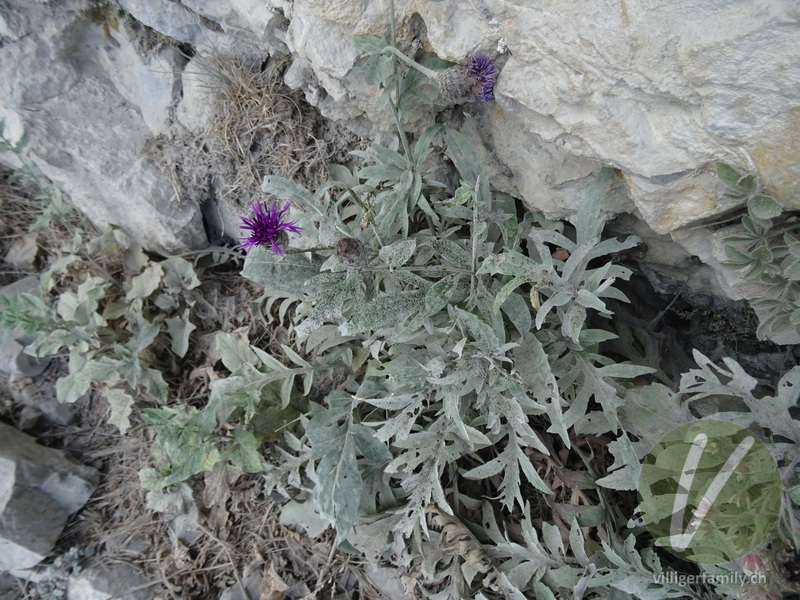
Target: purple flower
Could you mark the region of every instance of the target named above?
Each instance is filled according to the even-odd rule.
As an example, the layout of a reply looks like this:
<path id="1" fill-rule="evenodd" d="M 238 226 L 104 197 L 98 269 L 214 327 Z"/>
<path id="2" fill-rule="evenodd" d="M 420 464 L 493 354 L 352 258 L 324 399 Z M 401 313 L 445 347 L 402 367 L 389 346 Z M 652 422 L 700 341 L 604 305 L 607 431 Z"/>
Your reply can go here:
<path id="1" fill-rule="evenodd" d="M 288 243 L 288 232 L 297 234 L 301 232 L 303 228 L 290 221 L 284 223 L 283 218 L 291 205 L 287 202 L 281 210 L 274 204 L 268 207 L 265 202 L 257 202 L 252 205 L 254 214 L 253 218 L 240 217 L 245 224 L 239 227 L 244 230 L 250 230 L 250 236 L 246 238 L 240 238 L 241 247 L 248 251 L 253 247 L 271 245 L 271 249 L 280 256 L 285 256 L 280 246 Z"/>
<path id="2" fill-rule="evenodd" d="M 483 101 L 491 101 L 494 97 L 494 87 L 497 79 L 498 69 L 488 57 L 482 56 L 473 56 L 468 59 L 465 65 L 468 74 L 474 80 L 475 84 L 473 91 L 474 100 Z"/>

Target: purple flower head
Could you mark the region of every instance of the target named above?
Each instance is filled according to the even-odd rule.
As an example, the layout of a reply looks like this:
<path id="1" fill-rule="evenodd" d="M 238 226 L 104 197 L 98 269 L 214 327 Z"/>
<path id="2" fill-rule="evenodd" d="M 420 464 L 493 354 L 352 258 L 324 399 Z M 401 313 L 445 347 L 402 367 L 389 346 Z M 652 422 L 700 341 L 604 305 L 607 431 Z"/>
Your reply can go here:
<path id="1" fill-rule="evenodd" d="M 474 81 L 474 86 L 472 94 L 474 100 L 481 101 L 491 101 L 494 97 L 494 87 L 497 79 L 498 69 L 488 57 L 482 56 L 473 56 L 468 59 L 465 65 L 468 74 Z"/>
<path id="2" fill-rule="evenodd" d="M 296 234 L 301 232 L 303 228 L 290 221 L 283 222 L 283 218 L 290 206 L 288 202 L 280 209 L 274 204 L 268 207 L 265 202 L 256 201 L 252 206 L 254 214 L 253 218 L 240 217 L 244 223 L 240 228 L 251 232 L 249 237 L 240 239 L 241 247 L 248 251 L 253 247 L 271 245 L 271 249 L 280 256 L 285 256 L 278 242 L 284 244 L 289 241 L 287 231 Z"/>

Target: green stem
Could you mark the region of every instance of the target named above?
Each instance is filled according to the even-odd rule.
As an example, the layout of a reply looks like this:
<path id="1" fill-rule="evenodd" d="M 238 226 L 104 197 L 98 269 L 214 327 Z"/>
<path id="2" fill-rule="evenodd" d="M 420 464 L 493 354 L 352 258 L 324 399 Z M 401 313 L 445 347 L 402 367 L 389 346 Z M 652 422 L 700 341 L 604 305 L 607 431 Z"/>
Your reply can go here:
<path id="1" fill-rule="evenodd" d="M 385 54 L 390 53 L 421 73 L 434 80 L 437 80 L 438 73 L 436 70 L 430 69 L 421 65 L 409 57 L 393 46 L 388 46 L 381 52 Z"/>
<path id="2" fill-rule="evenodd" d="M 326 247 L 316 247 L 305 249 L 293 248 L 285 249 L 283 253 L 287 255 L 292 254 L 300 254 L 310 252 L 317 252 L 325 250 L 334 250 L 334 248 L 325 246 Z"/>
<path id="3" fill-rule="evenodd" d="M 396 25 L 394 0 L 390 0 L 391 46 L 384 49 L 384 53 L 388 48 L 392 53 L 392 60 L 395 88 L 395 99 L 391 106 L 396 125 L 407 160 L 413 165 L 409 143 L 400 118 L 400 105 L 401 101 L 400 86 L 400 79 L 398 71 L 397 58 L 401 55 L 405 61 L 411 60 L 396 49 Z"/>
<path id="4" fill-rule="evenodd" d="M 371 230 L 374 234 L 381 248 L 385 247 L 374 224 L 374 219 L 370 218 L 371 214 L 374 218 L 374 212 L 372 208 L 367 206 L 365 202 L 360 199 L 353 189 L 348 187 L 347 192 L 364 211 L 364 220 L 369 223 Z"/>
<path id="5" fill-rule="evenodd" d="M 218 253 L 227 254 L 236 257 L 242 257 L 241 251 L 233 250 L 223 246 L 209 246 L 202 249 L 188 251 L 171 255 L 171 256 L 182 257 Z"/>
<path id="6" fill-rule="evenodd" d="M 471 229 L 472 245 L 471 259 L 472 275 L 470 285 L 470 300 L 474 297 L 476 283 L 477 281 L 477 273 L 478 237 L 476 232 L 478 223 L 478 204 L 477 200 L 478 190 L 480 186 L 480 175 L 476 181 L 475 189 L 473 195 L 473 221 Z"/>
<path id="7" fill-rule="evenodd" d="M 392 110 L 398 132 L 406 157 L 410 164 L 412 164 L 412 157 L 409 143 L 400 119 L 399 107 L 392 103 Z M 397 84 L 398 90 L 396 94 L 398 106 L 399 104 L 399 83 Z"/>

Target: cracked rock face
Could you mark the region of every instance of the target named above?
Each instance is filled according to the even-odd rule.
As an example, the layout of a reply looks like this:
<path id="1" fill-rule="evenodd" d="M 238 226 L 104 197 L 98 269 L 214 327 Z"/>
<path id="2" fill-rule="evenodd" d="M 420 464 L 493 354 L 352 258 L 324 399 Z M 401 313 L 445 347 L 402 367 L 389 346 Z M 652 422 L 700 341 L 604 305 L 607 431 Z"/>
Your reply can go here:
<path id="1" fill-rule="evenodd" d="M 104 29 L 84 14 L 85 4 L 76 0 L 47 4 L 10 0 L 5 3 L 0 30 L 0 118 L 6 122 L 5 137 L 18 140 L 24 130 L 30 131 L 30 155 L 49 179 L 62 182 L 71 200 L 101 228 L 111 224 L 122 225 L 142 245 L 156 251 L 166 252 L 204 245 L 201 220 L 195 207 L 181 204 L 169 177 L 141 155 L 147 141 L 165 130 L 180 90 L 180 71 L 186 61 L 175 47 L 167 47 L 144 57 L 122 27 Z"/>
<path id="2" fill-rule="evenodd" d="M 573 216 L 579 199 L 555 213 L 545 197 L 562 183 L 556 175 L 538 197 L 524 179 L 522 164 L 542 167 L 540 152 L 564 153 L 579 171 L 582 160 L 614 165 L 624 174 L 628 193 L 640 215 L 656 233 L 664 234 L 730 207 L 720 202 L 713 162 L 721 159 L 745 171 L 756 168 L 767 188 L 790 208 L 800 207 L 800 147 L 795 142 L 800 115 L 794 91 L 800 81 L 800 7 L 790 0 L 721 3 L 710 0 L 687 2 L 604 0 L 589 7 L 550 0 L 527 7 L 500 0 L 479 0 L 463 3 L 414 0 L 399 4 L 400 32 L 414 13 L 425 23 L 427 49 L 446 59 L 458 62 L 475 53 L 497 56 L 498 45 L 509 54 L 498 80 L 495 105 L 479 112 L 478 119 L 492 124 L 492 129 L 522 132 L 493 151 L 521 182 L 520 196 L 531 206 L 560 217 Z M 345 42 L 312 35 L 293 37 L 291 46 L 306 61 L 327 90 L 327 76 L 339 79 L 329 94 L 335 99 L 342 96 L 341 87 L 359 93 L 356 76 L 346 70 Z M 297 2 L 295 10 L 304 23 L 290 32 L 351 25 L 353 36 L 386 29 L 383 13 L 372 20 L 350 17 L 359 0 L 318 8 L 316 2 Z M 347 118 L 351 102 L 328 107 L 329 114 Z"/>

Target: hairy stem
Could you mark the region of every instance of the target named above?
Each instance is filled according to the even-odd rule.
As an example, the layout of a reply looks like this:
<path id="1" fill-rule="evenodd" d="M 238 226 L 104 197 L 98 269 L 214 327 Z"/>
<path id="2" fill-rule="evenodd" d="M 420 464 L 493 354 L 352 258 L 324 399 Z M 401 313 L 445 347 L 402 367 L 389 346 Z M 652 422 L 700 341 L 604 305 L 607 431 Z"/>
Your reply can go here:
<path id="1" fill-rule="evenodd" d="M 396 49 L 396 22 L 394 0 L 390 0 L 390 6 L 391 43 L 392 59 L 395 89 L 395 97 L 394 102 L 390 103 L 402 145 L 408 161 L 412 164 L 412 157 L 408 140 L 401 121 L 400 116 L 401 95 L 400 91 L 400 80 L 398 70 L 397 58 L 402 55 L 405 60 L 411 60 Z"/>
<path id="2" fill-rule="evenodd" d="M 472 244 L 471 259 L 472 275 L 470 285 L 470 298 L 472 299 L 474 296 L 477 279 L 477 274 L 478 237 L 477 233 L 478 217 L 478 204 L 477 200 L 478 190 L 480 186 L 480 177 L 478 177 L 476 181 L 475 190 L 473 197 L 473 221 L 471 229 Z"/>
<path id="3" fill-rule="evenodd" d="M 382 52 L 385 54 L 390 53 L 395 57 L 401 60 L 411 67 L 430 78 L 436 80 L 438 75 L 437 71 L 423 66 L 412 59 L 393 46 L 387 46 Z"/>

